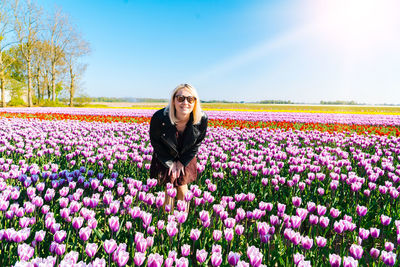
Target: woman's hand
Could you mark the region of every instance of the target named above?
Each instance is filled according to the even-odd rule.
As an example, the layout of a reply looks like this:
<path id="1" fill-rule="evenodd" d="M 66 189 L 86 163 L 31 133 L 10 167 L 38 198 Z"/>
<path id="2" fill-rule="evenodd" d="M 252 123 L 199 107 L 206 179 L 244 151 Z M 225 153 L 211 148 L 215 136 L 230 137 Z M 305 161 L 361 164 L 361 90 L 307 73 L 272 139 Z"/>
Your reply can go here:
<path id="1" fill-rule="evenodd" d="M 177 161 L 176 164 L 177 173 L 177 177 L 181 176 L 180 175 L 181 172 L 184 176 L 185 175 L 184 168 L 183 164 L 179 161 Z"/>
<path id="2" fill-rule="evenodd" d="M 176 173 L 177 175 L 176 163 L 178 162 L 173 162 L 173 163 L 169 169 L 168 175 L 171 175 L 173 179 L 177 178 Z"/>
<path id="3" fill-rule="evenodd" d="M 177 162 L 173 162 L 172 166 L 169 169 L 168 175 L 172 175 L 172 177 L 176 179 L 177 178 L 180 176 L 180 173 L 185 174 L 184 169 L 184 167 L 182 163 L 178 161 Z"/>

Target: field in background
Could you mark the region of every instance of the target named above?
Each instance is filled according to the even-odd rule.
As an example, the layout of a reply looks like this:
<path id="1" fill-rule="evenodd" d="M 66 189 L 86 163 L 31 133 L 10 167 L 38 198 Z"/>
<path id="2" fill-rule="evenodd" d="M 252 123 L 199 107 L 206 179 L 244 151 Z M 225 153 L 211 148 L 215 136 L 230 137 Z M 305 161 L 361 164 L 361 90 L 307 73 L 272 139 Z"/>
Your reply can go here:
<path id="1" fill-rule="evenodd" d="M 266 104 L 234 103 L 201 103 L 204 110 L 232 110 L 255 111 L 287 112 L 307 112 L 330 113 L 346 113 L 369 114 L 377 114 L 400 115 L 400 106 L 359 106 L 353 105 L 349 106 L 341 105 L 305 105 L 293 104 L 289 105 L 279 104 Z M 158 109 L 164 107 L 168 103 L 140 103 L 118 102 L 94 102 L 86 107 L 120 108 L 137 108 L 144 109 L 142 108 Z"/>

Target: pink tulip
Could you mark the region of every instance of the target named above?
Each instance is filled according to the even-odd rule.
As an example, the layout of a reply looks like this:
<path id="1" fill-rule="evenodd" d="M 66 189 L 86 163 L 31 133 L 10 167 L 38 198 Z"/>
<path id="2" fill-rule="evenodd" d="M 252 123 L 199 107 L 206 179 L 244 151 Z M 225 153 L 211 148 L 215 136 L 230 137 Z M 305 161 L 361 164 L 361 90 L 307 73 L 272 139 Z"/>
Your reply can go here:
<path id="1" fill-rule="evenodd" d="M 187 258 L 182 257 L 176 260 L 176 267 L 187 267 L 189 266 L 189 262 Z"/>
<path id="2" fill-rule="evenodd" d="M 148 257 L 148 267 L 161 267 L 163 262 L 163 256 L 162 256 L 157 253 L 153 254 L 150 254 Z"/>
<path id="3" fill-rule="evenodd" d="M 115 216 L 111 217 L 110 216 L 109 221 L 108 219 L 110 229 L 114 232 L 117 232 L 119 230 L 120 226 L 119 221 L 119 217 Z"/>
<path id="4" fill-rule="evenodd" d="M 242 225 L 238 225 L 240 224 L 236 225 L 235 229 L 235 233 L 238 235 L 242 235 L 244 231 L 244 226 Z"/>
<path id="5" fill-rule="evenodd" d="M 117 263 L 119 267 L 124 266 L 125 266 L 129 259 L 129 253 L 123 250 L 120 250 L 117 257 Z"/>
<path id="6" fill-rule="evenodd" d="M 134 257 L 134 261 L 135 265 L 140 266 L 142 265 L 146 258 L 145 255 L 145 253 L 137 252 L 136 252 Z"/>
<path id="7" fill-rule="evenodd" d="M 323 237 L 319 236 L 316 237 L 316 242 L 318 247 L 325 247 L 327 242 L 327 239 Z"/>
<path id="8" fill-rule="evenodd" d="M 117 247 L 117 244 L 115 240 L 113 239 L 109 239 L 111 240 L 105 240 L 103 244 L 104 249 L 107 254 L 111 254 Z"/>
<path id="9" fill-rule="evenodd" d="M 190 239 L 195 241 L 198 240 L 199 236 L 200 238 L 201 231 L 200 231 L 197 229 L 192 229 L 190 233 Z"/>

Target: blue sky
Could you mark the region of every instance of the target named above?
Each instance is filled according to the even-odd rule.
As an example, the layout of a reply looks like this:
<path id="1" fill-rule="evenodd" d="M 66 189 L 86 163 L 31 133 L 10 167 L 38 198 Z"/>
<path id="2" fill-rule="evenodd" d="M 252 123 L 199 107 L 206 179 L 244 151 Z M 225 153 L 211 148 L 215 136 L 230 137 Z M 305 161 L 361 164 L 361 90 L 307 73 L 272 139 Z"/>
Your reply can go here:
<path id="1" fill-rule="evenodd" d="M 48 13 L 60 6 L 91 46 L 92 52 L 85 59 L 89 66 L 82 79 L 83 91 L 91 96 L 137 97 L 166 98 L 178 83 L 191 83 L 197 88 L 201 99 L 210 100 L 256 101 L 265 99 L 290 100 L 294 102 L 317 103 L 321 100 L 352 100 L 362 103 L 385 103 L 400 104 L 400 19 L 395 12 L 400 6 L 397 0 L 344 0 L 326 1 L 304 0 L 295 1 L 283 0 L 258 1 L 254 0 L 158 0 L 36 0 Z"/>

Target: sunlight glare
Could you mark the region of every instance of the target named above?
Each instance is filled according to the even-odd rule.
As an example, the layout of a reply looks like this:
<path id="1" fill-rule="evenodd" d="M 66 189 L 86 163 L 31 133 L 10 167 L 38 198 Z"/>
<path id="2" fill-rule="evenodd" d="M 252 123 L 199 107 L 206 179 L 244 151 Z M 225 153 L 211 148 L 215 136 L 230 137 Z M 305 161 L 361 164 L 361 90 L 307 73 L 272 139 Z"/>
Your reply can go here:
<path id="1" fill-rule="evenodd" d="M 399 44 L 399 30 L 400 26 L 398 12 L 400 9 L 400 1 L 392 0 L 383 0 L 379 1 L 373 0 L 320 0 L 322 1 L 309 0 L 307 6 L 309 18 L 309 23 L 313 24 L 316 29 L 318 37 L 335 48 L 343 52 L 363 54 L 372 52 L 372 50 L 379 50 Z"/>

